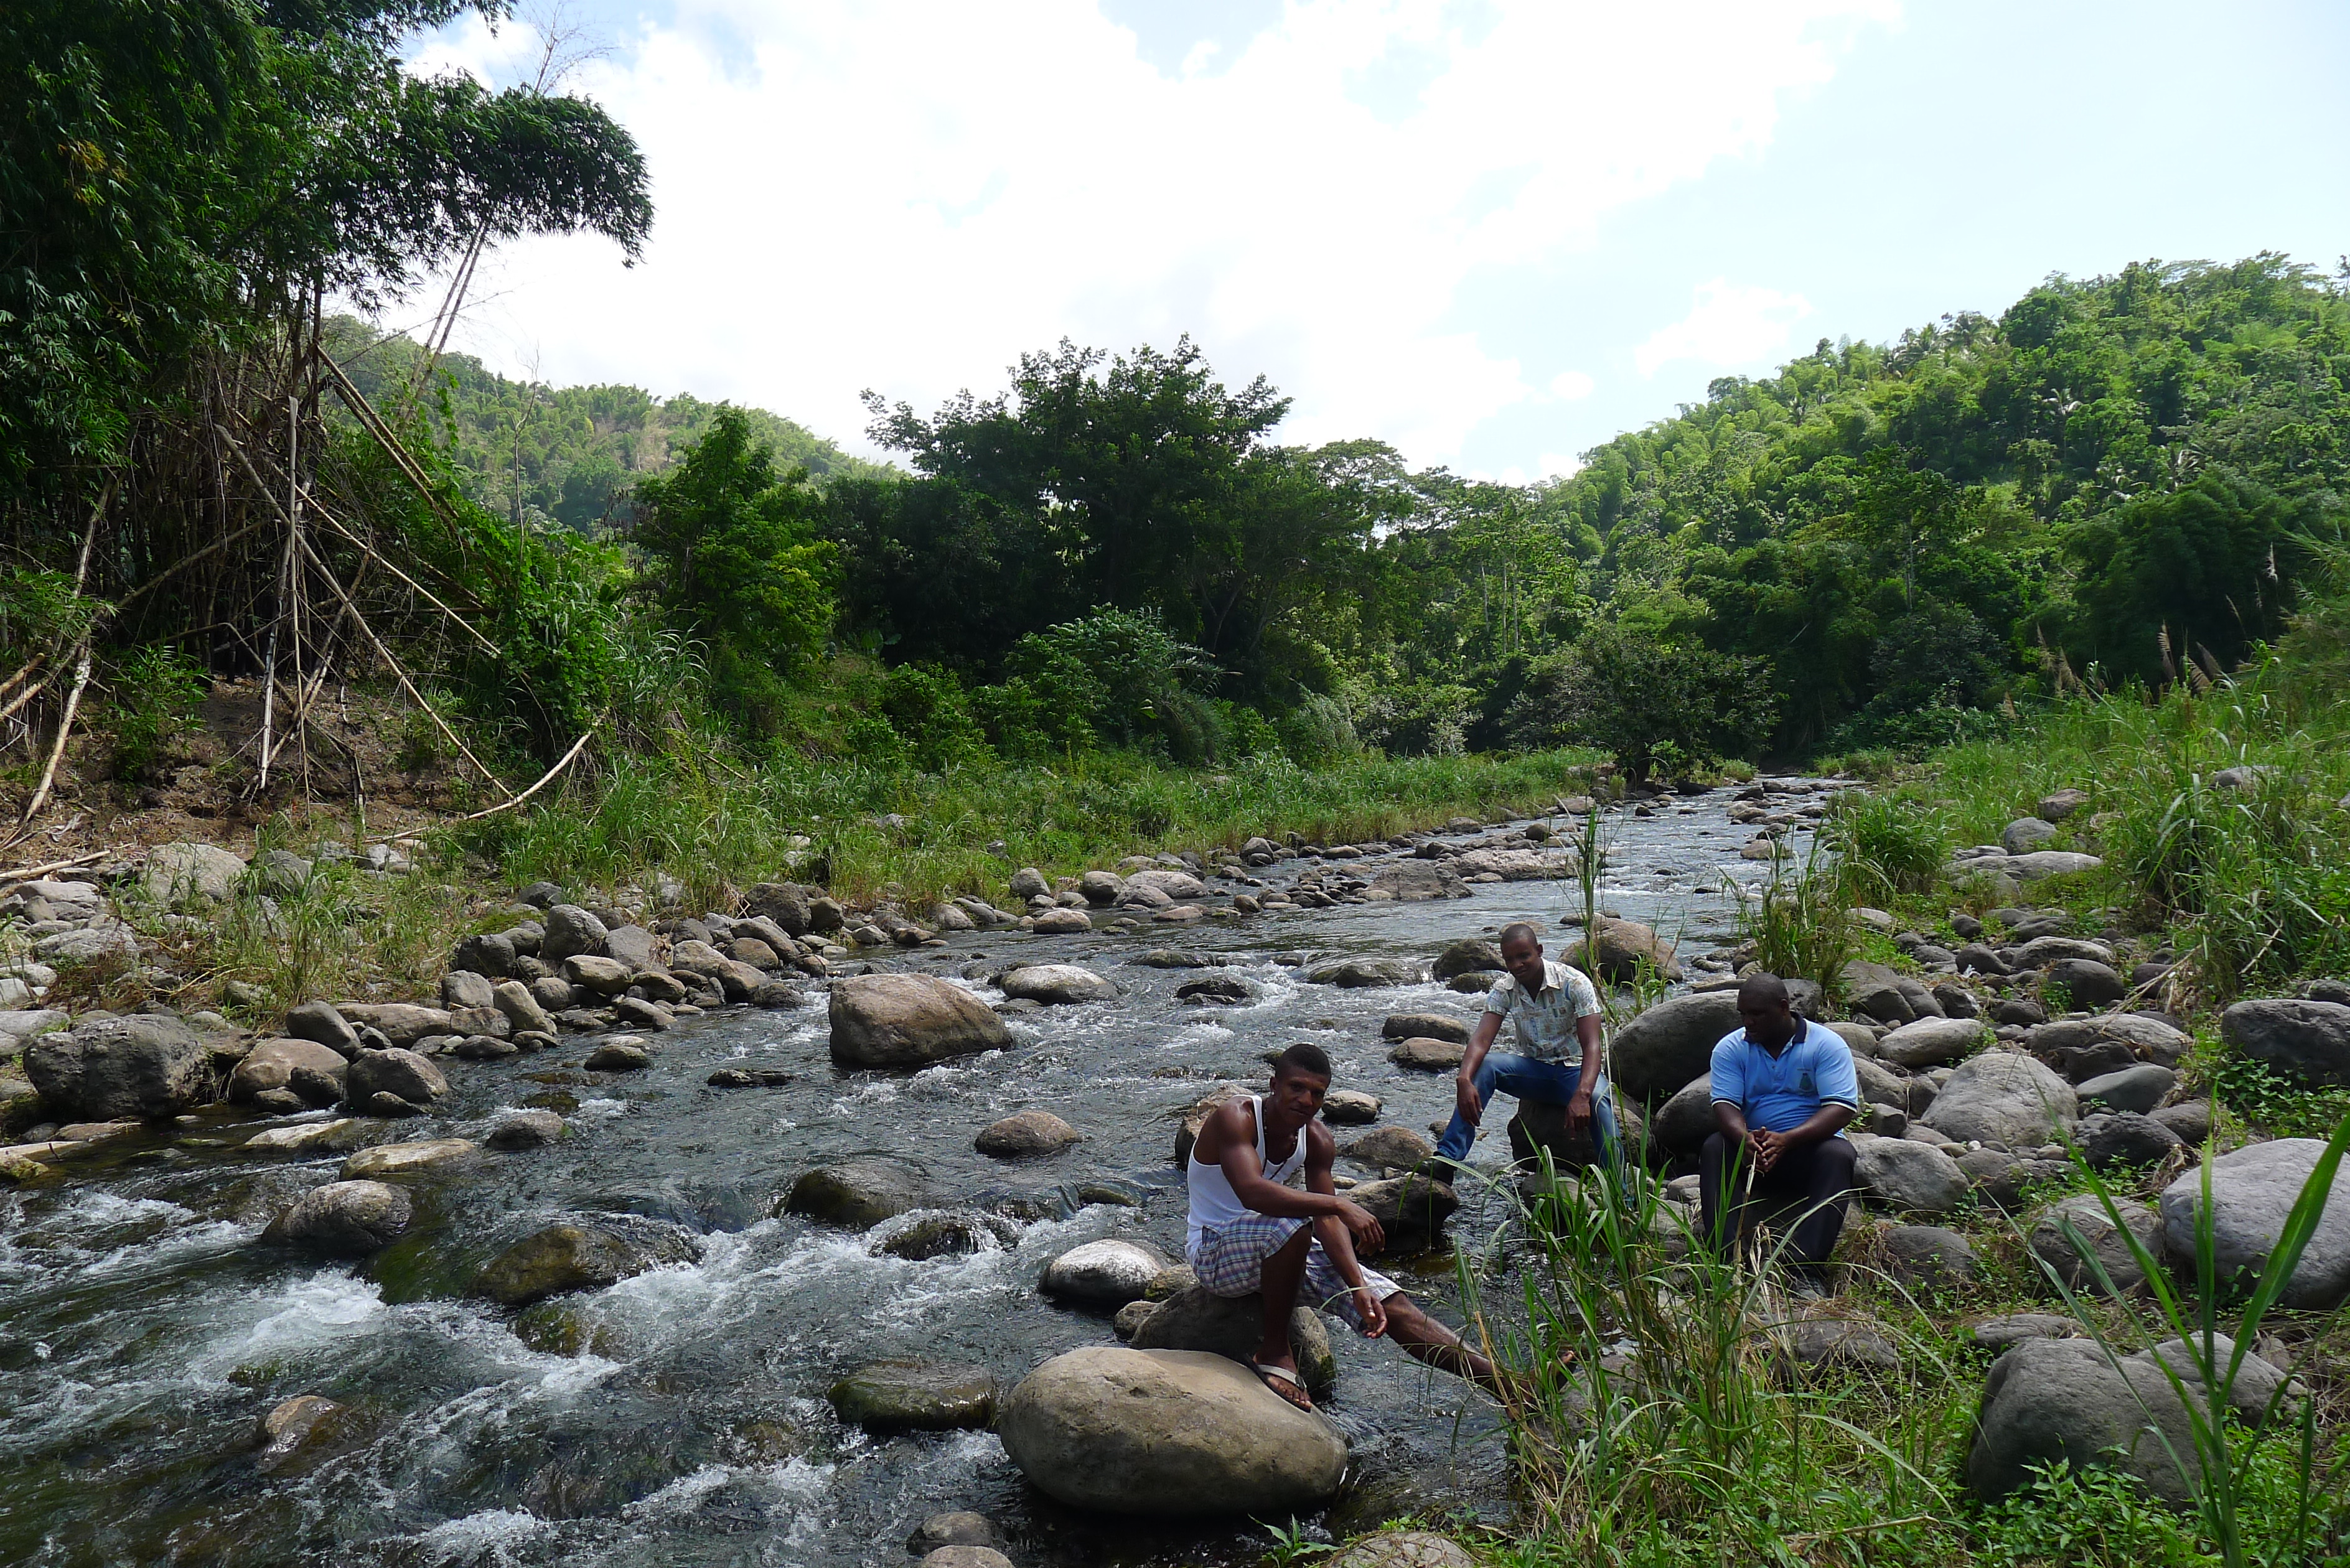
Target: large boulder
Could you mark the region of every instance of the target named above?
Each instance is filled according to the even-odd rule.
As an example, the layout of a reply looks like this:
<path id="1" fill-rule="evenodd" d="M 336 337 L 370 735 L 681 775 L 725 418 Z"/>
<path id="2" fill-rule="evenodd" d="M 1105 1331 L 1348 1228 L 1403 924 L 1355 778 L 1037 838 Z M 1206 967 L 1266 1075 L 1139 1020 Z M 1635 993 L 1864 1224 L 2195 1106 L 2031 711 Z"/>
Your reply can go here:
<path id="1" fill-rule="evenodd" d="M 850 1067 L 917 1067 L 951 1057 L 1008 1047 L 1014 1041 L 1003 1021 L 970 992 L 943 980 L 920 975 L 889 973 L 845 978 L 833 982 L 829 1004 L 831 1057 L 836 1064 Z"/>
<path id="2" fill-rule="evenodd" d="M 2043 1064 L 2021 1053 L 2002 1051 L 1981 1054 L 1957 1068 L 1936 1096 L 1921 1121 L 1953 1140 L 2002 1144 L 2012 1149 L 2033 1149 L 2049 1142 L 2060 1132 L 2069 1132 L 2077 1122 L 2077 1097 L 2073 1086 Z"/>
<path id="3" fill-rule="evenodd" d="M 749 891 L 748 901 L 754 913 L 771 919 L 788 935 L 795 939 L 805 935 L 811 929 L 812 920 L 811 902 L 806 891 L 797 885 L 782 882 L 758 883 Z"/>
<path id="4" fill-rule="evenodd" d="M 1039 1284 L 1044 1293 L 1057 1299 L 1091 1306 L 1114 1308 L 1143 1298 L 1152 1279 L 1169 1267 L 1169 1261 L 1154 1248 L 1137 1241 L 1111 1239 L 1085 1243 L 1055 1257 L 1047 1267 Z"/>
<path id="5" fill-rule="evenodd" d="M 602 955 L 609 931 L 601 919 L 584 908 L 570 904 L 556 904 L 546 912 L 538 957 L 551 966 L 558 964 L 565 959 L 577 955 Z"/>
<path id="6" fill-rule="evenodd" d="M 1967 1467 L 1969 1488 L 1984 1501 L 2005 1497 L 2032 1481 L 2035 1468 L 2064 1462 L 2076 1469 L 2110 1467 L 2137 1479 L 2157 1496 L 2174 1504 L 2191 1503 L 2200 1488 L 2200 1462 L 2190 1413 L 2164 1369 L 2165 1363 L 2186 1378 L 2189 1397 L 2200 1404 L 2199 1383 L 2180 1341 L 2116 1358 L 2091 1339 L 2034 1336 L 2014 1342 L 1993 1364 L 1989 1374 Z M 2247 1355 L 2230 1396 L 2239 1415 L 2257 1416 L 2282 1376 L 2257 1356 Z M 2223 1336 L 2215 1336 L 2211 1348 L 2223 1364 L 2235 1349 Z"/>
<path id="7" fill-rule="evenodd" d="M 1031 1482 L 1066 1506 L 1113 1514 L 1173 1517 L 1222 1514 L 1277 1518 L 1310 1512 L 1336 1493 L 1344 1476 L 1347 1451 L 1343 1437 L 1321 1417 L 1298 1411 L 1267 1389 L 1247 1367 L 1211 1352 L 1089 1347 L 1052 1358 L 1024 1378 L 1000 1407 L 997 1431 L 1007 1453 Z"/>
<path id="8" fill-rule="evenodd" d="M 361 1047 L 357 1031 L 331 1003 L 314 1000 L 293 1007 L 286 1015 L 284 1032 L 286 1036 L 312 1041 L 330 1048 L 347 1060 L 358 1054 Z"/>
<path id="9" fill-rule="evenodd" d="M 1448 1537 L 1429 1532 L 1405 1531 L 1378 1533 L 1355 1542 L 1339 1554 L 1326 1560 L 1329 1568 L 1476 1568 L 1477 1561 L 1465 1548 Z"/>
<path id="10" fill-rule="evenodd" d="M 2177 1075 L 2173 1069 L 2150 1063 L 2139 1063 L 2135 1065 L 2093 1077 L 2077 1085 L 2076 1095 L 2083 1108 L 2096 1106 L 2111 1111 L 2148 1115 L 2159 1106 L 2176 1085 Z"/>
<path id="11" fill-rule="evenodd" d="M 1465 1044 L 1471 1034 L 1470 1022 L 1450 1013 L 1405 1012 L 1388 1015 L 1382 1023 L 1382 1037 L 1390 1040 L 1422 1038 Z"/>
<path id="12" fill-rule="evenodd" d="M 632 974 L 660 970 L 664 967 L 660 961 L 658 940 L 652 932 L 641 927 L 631 924 L 610 929 L 607 933 L 604 947 L 605 956 L 623 965 Z"/>
<path id="13" fill-rule="evenodd" d="M 2314 1139 L 2290 1138 L 2250 1145 L 2210 1160 L 2211 1220 L 2217 1264 L 2221 1276 L 2256 1275 L 2264 1265 L 2287 1217 L 2314 1169 L 2325 1145 Z M 2288 1309 L 2329 1312 L 2350 1297 L 2350 1164 L 2338 1168 L 2318 1225 L 2277 1302 Z M 2159 1199 L 2163 1235 L 2172 1255 L 2187 1260 L 2195 1257 L 2197 1216 L 2201 1201 L 2201 1170 L 2187 1170 L 2167 1188 Z"/>
<path id="14" fill-rule="evenodd" d="M 1110 1000 L 1120 993 L 1118 985 L 1089 969 L 1076 964 L 1045 964 L 1017 967 L 1003 974 L 999 984 L 1007 996 L 1050 1004 L 1070 1004 Z"/>
<path id="15" fill-rule="evenodd" d="M 1547 1150 L 1555 1168 L 1565 1172 L 1590 1168 L 1601 1164 L 1598 1147 L 1588 1125 L 1578 1132 L 1568 1129 L 1564 1104 L 1527 1100 L 1521 1101 L 1506 1129 L 1514 1160 L 1533 1161 Z M 1637 1106 L 1617 1104 L 1618 1134 L 1627 1158 L 1637 1163 L 1646 1135 L 1642 1114 Z"/>
<path id="16" fill-rule="evenodd" d="M 1896 1065 L 1912 1070 L 1958 1063 L 1983 1047 L 1991 1038 L 1990 1032 L 1977 1020 L 1943 1017 L 1919 1019 L 1894 1029 L 1877 1042 L 1877 1056 Z"/>
<path id="17" fill-rule="evenodd" d="M 1684 1157 L 1696 1155 L 1718 1125 L 1713 1112 L 1710 1073 L 1693 1079 L 1657 1109 L 1650 1123 L 1650 1135 L 1655 1143 L 1670 1155 Z"/>
<path id="18" fill-rule="evenodd" d="M 230 1075 L 227 1097 L 233 1103 L 248 1104 L 265 1091 L 290 1088 L 308 1105 L 332 1105 L 344 1097 L 347 1064 L 343 1056 L 328 1047 L 310 1040 L 277 1038 L 261 1041 L 251 1049 Z"/>
<path id="19" fill-rule="evenodd" d="M 362 1052 L 348 1064 L 345 1079 L 347 1103 L 364 1108 L 375 1094 L 387 1093 L 413 1106 L 427 1107 L 449 1093 L 447 1078 L 431 1060 L 403 1048 Z"/>
<path id="20" fill-rule="evenodd" d="M 2057 837 L 2058 831 L 2053 822 L 2028 816 L 2009 823 L 2002 831 L 2001 837 L 2002 846 L 2010 857 L 2030 853 Z"/>
<path id="21" fill-rule="evenodd" d="M 504 933 L 484 933 L 465 936 L 455 945 L 451 961 L 451 970 L 476 973 L 494 980 L 510 977 L 514 972 L 517 956 L 512 939 Z"/>
<path id="22" fill-rule="evenodd" d="M 1463 974 L 1499 971 L 1503 967 L 1499 949 L 1495 943 L 1482 939 L 1462 939 L 1447 945 L 1433 961 L 1431 972 L 1436 980 L 1445 981 Z"/>
<path id="23" fill-rule="evenodd" d="M 1916 980 L 1882 964 L 1856 960 L 1846 964 L 1840 974 L 1847 1004 L 1854 1011 L 1891 1024 L 1904 1024 L 1921 1018 L 1944 1016 L 1944 1010 L 1929 989 Z"/>
<path id="24" fill-rule="evenodd" d="M 929 1189 L 923 1174 L 909 1166 L 879 1157 L 859 1157 L 806 1172 L 796 1180 L 782 1204 L 783 1210 L 819 1222 L 861 1230 L 924 1205 Z"/>
<path id="25" fill-rule="evenodd" d="M 1408 1249 L 1427 1244 L 1459 1207 L 1459 1199 L 1452 1187 L 1422 1176 L 1409 1176 L 1359 1184 L 1346 1194 L 1379 1221 L 1391 1248 Z"/>
<path id="26" fill-rule="evenodd" d="M 2091 959 L 2067 958 L 2051 963 L 2043 972 L 2043 998 L 2050 988 L 2061 987 L 2074 1007 L 2094 1009 L 2107 1007 L 2126 997 L 2130 987 L 2112 967 Z"/>
<path id="27" fill-rule="evenodd" d="M 410 1003 L 345 1003 L 338 1012 L 350 1023 L 370 1026 L 380 1031 L 392 1046 L 407 1048 L 428 1037 L 459 1033 L 449 1010 Z"/>
<path id="28" fill-rule="evenodd" d="M 504 980 L 494 986 L 494 1003 L 505 1016 L 513 1033 L 533 1033 L 553 1036 L 556 1032 L 556 1025 L 525 983 L 515 980 Z"/>
<path id="29" fill-rule="evenodd" d="M 1211 1352 L 1243 1364 L 1252 1360 L 1262 1334 L 1263 1303 L 1258 1293 L 1226 1298 L 1193 1282 L 1155 1305 L 1128 1342 L 1132 1348 Z M 1329 1335 L 1317 1313 L 1302 1304 L 1294 1308 L 1289 1331 L 1291 1349 L 1311 1396 L 1325 1397 L 1335 1385 L 1337 1368 Z"/>
<path id="30" fill-rule="evenodd" d="M 68 1032 L 34 1037 L 24 1054 L 25 1073 L 51 1115 L 65 1122 L 94 1122 L 172 1116 L 212 1098 L 213 1072 L 209 1047 L 176 1016 L 158 1013 L 95 1020 Z"/>
<path id="31" fill-rule="evenodd" d="M 2063 1199 L 2036 1216 L 2028 1235 L 2028 1249 L 2071 1289 L 2102 1294 L 2104 1287 L 2098 1283 L 2098 1268 L 2118 1293 L 2135 1289 L 2146 1278 L 2121 1231 L 2096 1195 L 2084 1193 Z M 2114 1205 L 2131 1235 L 2151 1253 L 2161 1251 L 2161 1222 L 2152 1208 L 2122 1197 Z"/>
<path id="32" fill-rule="evenodd" d="M 1726 991 L 1673 996 L 1644 1011 L 1616 1034 L 1610 1051 L 1614 1080 L 1620 1101 L 1659 1105 L 1697 1077 L 1710 1073 L 1712 1047 L 1740 1027 L 1735 992 Z"/>
<path id="33" fill-rule="evenodd" d="M 2162 1020 L 2141 1013 L 2116 1012 L 2046 1023 L 2033 1029 L 2029 1043 L 2033 1054 L 2063 1072 L 2062 1053 L 2087 1051 L 2102 1044 L 2119 1044 L 2137 1060 L 2175 1068 L 2192 1044 L 2191 1036 Z"/>
<path id="34" fill-rule="evenodd" d="M 2293 1081 L 2314 1085 L 2333 1086 L 2350 1085 L 2350 1006 L 2326 1002 L 2275 998 L 2241 1001 L 2227 1008 L 2221 1018 L 2221 1037 L 2241 1054 L 2258 1060 Z"/>
<path id="35" fill-rule="evenodd" d="M 646 1248 L 598 1227 L 563 1223 L 548 1226 L 506 1248 L 482 1269 L 474 1282 L 473 1291 L 511 1307 L 526 1305 L 553 1295 L 578 1290 L 601 1289 L 654 1266 L 660 1260 Z"/>
<path id="36" fill-rule="evenodd" d="M 1349 989 L 1362 989 L 1403 986 L 1418 983 L 1420 978 L 1418 964 L 1400 960 L 1348 959 L 1315 968 L 1307 977 L 1312 982 Z"/>
<path id="37" fill-rule="evenodd" d="M 1950 1213 L 1965 1200 L 1969 1189 L 1966 1175 L 1948 1154 L 1931 1145 L 1906 1138 L 1859 1135 L 1852 1137 L 1856 1158 L 1856 1179 L 1870 1199 L 1896 1211 L 1931 1216 Z"/>
<path id="38" fill-rule="evenodd" d="M 264 1232 L 264 1241 L 293 1246 L 325 1257 L 368 1257 L 399 1239 L 409 1227 L 412 1211 L 410 1198 L 400 1189 L 376 1180 L 338 1180 L 311 1190 L 275 1220 Z"/>
<path id="39" fill-rule="evenodd" d="M 1171 1113 L 1178 1120 L 1178 1128 L 1174 1143 L 1174 1160 L 1180 1166 L 1187 1164 L 1191 1148 L 1206 1120 L 1222 1105 L 1251 1097 L 1251 1090 L 1243 1085 L 1226 1083 L 1190 1105 Z"/>
<path id="40" fill-rule="evenodd" d="M 1373 876 L 1371 886 L 1376 890 L 1388 892 L 1399 903 L 1469 897 L 1470 890 L 1451 866 L 1440 861 L 1414 859 L 1397 862 L 1382 867 Z"/>
<path id="41" fill-rule="evenodd" d="M 1590 971 L 1612 981 L 1629 983 L 1638 979 L 1644 968 L 1668 981 L 1678 981 L 1684 976 L 1672 943 L 1660 938 L 1652 928 L 1636 921 L 1601 917 L 1596 919 L 1585 937 L 1569 943 L 1560 953 L 1560 961 Z"/>
<path id="42" fill-rule="evenodd" d="M 214 845 L 182 842 L 161 845 L 150 851 L 140 881 L 140 891 L 151 902 L 171 908 L 213 905 L 228 902 L 246 871 L 245 863 L 234 854 Z"/>

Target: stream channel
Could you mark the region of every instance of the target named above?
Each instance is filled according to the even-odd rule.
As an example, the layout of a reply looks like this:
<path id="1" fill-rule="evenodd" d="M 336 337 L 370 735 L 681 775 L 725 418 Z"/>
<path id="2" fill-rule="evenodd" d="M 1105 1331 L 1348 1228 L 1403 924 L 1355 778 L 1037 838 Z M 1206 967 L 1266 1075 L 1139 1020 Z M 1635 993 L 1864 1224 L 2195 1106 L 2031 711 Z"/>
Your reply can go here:
<path id="1" fill-rule="evenodd" d="M 985 1431 L 871 1438 L 837 1421 L 825 1390 L 851 1368 L 891 1355 L 986 1366 L 1005 1389 L 1051 1355 L 1115 1340 L 1107 1317 L 1052 1305 L 1035 1284 L 1052 1257 L 1087 1240 L 1136 1236 L 1180 1259 L 1184 1203 L 1170 1114 L 1229 1079 L 1260 1080 L 1264 1050 L 1307 1039 L 1331 1053 L 1341 1085 L 1382 1098 L 1382 1122 L 1425 1133 L 1451 1106 L 1451 1077 L 1392 1066 L 1382 1018 L 1411 1010 L 1473 1016 L 1477 1000 L 1438 984 L 1352 991 L 1309 983 L 1298 965 L 1352 956 L 1430 959 L 1448 942 L 1530 918 L 1562 940 L 1578 892 L 1572 879 L 1482 884 L 1468 898 L 1274 911 L 1243 920 L 1045 938 L 998 929 L 882 961 L 951 977 L 1010 962 L 1083 962 L 1119 982 L 1120 998 L 1018 1016 L 1016 1047 L 902 1075 L 840 1072 L 830 1064 L 822 993 L 796 1011 L 725 1010 L 651 1038 L 655 1064 L 638 1074 L 585 1074 L 577 1040 L 547 1055 L 451 1065 L 452 1096 L 399 1137 L 482 1137 L 504 1111 L 556 1095 L 571 1129 L 550 1147 L 494 1155 L 415 1188 L 421 1232 L 369 1264 L 320 1264 L 258 1243 L 267 1219 L 340 1162 L 242 1155 L 234 1145 L 278 1119 L 238 1116 L 120 1141 L 63 1183 L 0 1198 L 0 1562 L 57 1568 L 151 1563 L 493 1565 L 910 1564 L 906 1538 L 931 1513 L 965 1508 L 992 1516 L 1022 1566 L 1255 1563 L 1268 1538 L 1249 1520 L 1180 1525 L 1074 1516 L 1031 1490 Z M 1342 1370 L 1328 1412 L 1350 1439 L 1352 1481 L 1429 1511 L 1509 1517 L 1501 1428 L 1490 1400 L 1331 1322 Z M 1005 1249 L 918 1262 L 872 1253 L 868 1237 L 771 1217 L 777 1196 L 811 1166 L 865 1152 L 914 1161 L 947 1196 L 1116 1177 L 1142 1189 L 1142 1208 L 1095 1205 L 1026 1224 Z M 1606 814 L 1610 854 L 1602 907 L 1679 940 L 1684 958 L 1733 940 L 1724 876 L 1755 881 L 1727 790 Z M 529 1348 L 509 1313 L 463 1292 L 480 1261 L 544 1224 L 614 1216 L 684 1233 L 698 1257 L 566 1302 L 588 1344 L 570 1355 Z M 261 1475 L 254 1459 L 256 1418 L 297 1394 L 321 1394 L 353 1407 L 346 1438 L 306 1471 Z M 1045 1162 L 1005 1166 L 973 1151 L 979 1128 L 1031 1106 L 1059 1114 L 1087 1140 Z M 1381 1263 L 1456 1324 L 1452 1262 L 1441 1253 Z M 1178 1004 L 1179 984 L 1223 972 L 1251 981 L 1257 999 L 1228 1009 Z M 717 1090 L 703 1080 L 730 1063 L 793 1072 L 785 1087 Z M 1227 969 L 1157 969 L 1128 961 L 1158 947 L 1211 954 Z M 1506 1103 L 1490 1112 L 1473 1159 L 1506 1163 Z M 1466 1183 L 1454 1236 L 1479 1234 L 1479 1205 Z M 1278 886 L 1315 862 L 1288 858 L 1261 874 Z"/>

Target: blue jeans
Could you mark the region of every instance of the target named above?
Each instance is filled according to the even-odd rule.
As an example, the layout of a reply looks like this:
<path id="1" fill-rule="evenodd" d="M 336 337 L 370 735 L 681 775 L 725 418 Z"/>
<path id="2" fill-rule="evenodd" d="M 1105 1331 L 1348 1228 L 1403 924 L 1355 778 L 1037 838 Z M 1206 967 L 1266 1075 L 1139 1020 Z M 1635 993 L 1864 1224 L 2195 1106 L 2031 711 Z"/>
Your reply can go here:
<path id="1" fill-rule="evenodd" d="M 1482 1106 L 1489 1105 L 1497 1088 L 1522 1100 L 1564 1105 L 1569 1102 L 1580 1081 L 1579 1065 L 1544 1061 L 1516 1054 L 1490 1051 L 1472 1078 Z M 1592 1134 L 1602 1158 L 1612 1173 L 1621 1176 L 1620 1140 L 1609 1088 L 1603 1077 L 1594 1087 Z M 1458 1161 L 1466 1158 L 1477 1131 L 1456 1111 L 1434 1150 L 1439 1158 Z"/>

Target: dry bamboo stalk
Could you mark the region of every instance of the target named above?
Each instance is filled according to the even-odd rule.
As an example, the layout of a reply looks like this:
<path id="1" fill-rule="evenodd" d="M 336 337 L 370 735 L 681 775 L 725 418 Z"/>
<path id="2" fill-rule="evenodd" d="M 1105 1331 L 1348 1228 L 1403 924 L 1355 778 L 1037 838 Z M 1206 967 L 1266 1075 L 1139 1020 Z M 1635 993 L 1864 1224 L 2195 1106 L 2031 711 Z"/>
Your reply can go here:
<path id="1" fill-rule="evenodd" d="M 348 541 L 369 556 L 447 617 L 489 652 L 495 656 L 502 651 L 497 645 L 480 632 L 463 616 L 426 589 L 342 524 L 332 513 L 318 505 L 315 496 L 310 498 L 317 514 Z"/>
<path id="2" fill-rule="evenodd" d="M 113 850 L 100 850 L 71 857 L 24 867 L 14 868 L 0 873 L 0 886 L 33 880 L 56 871 L 73 868 L 102 859 Z"/>
<path id="3" fill-rule="evenodd" d="M 582 751 L 594 733 L 592 726 L 573 745 L 538 781 L 517 795 L 497 805 L 460 817 L 458 821 L 471 821 L 505 811 L 520 805 L 536 794 L 567 767 Z"/>
<path id="4" fill-rule="evenodd" d="M 80 649 L 74 684 L 68 697 L 58 726 L 56 741 L 36 789 L 18 820 L 17 832 L 10 842 L 20 840 L 25 829 L 46 804 L 65 750 L 79 702 L 91 677 L 92 659 L 88 643 L 85 641 Z"/>

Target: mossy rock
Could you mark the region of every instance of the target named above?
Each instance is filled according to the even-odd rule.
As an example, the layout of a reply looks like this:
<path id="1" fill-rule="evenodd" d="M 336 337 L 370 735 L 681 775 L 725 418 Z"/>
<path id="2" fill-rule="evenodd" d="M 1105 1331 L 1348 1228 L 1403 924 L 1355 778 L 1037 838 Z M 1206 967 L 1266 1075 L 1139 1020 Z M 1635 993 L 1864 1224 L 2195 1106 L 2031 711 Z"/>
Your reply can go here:
<path id="1" fill-rule="evenodd" d="M 993 1420 L 997 1391 L 994 1379 L 985 1369 L 907 1359 L 879 1362 L 864 1366 L 834 1385 L 827 1394 L 842 1421 L 875 1433 L 987 1428 Z"/>

